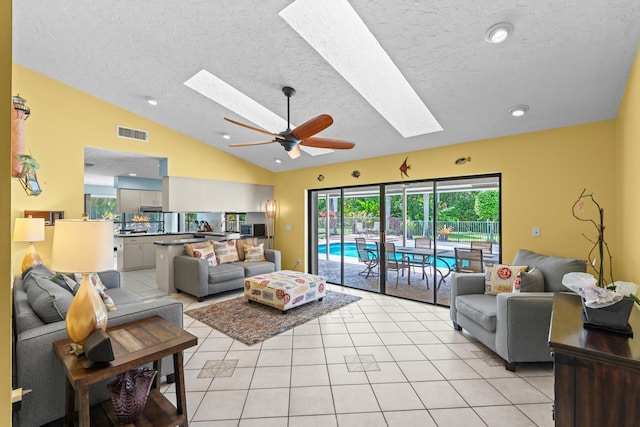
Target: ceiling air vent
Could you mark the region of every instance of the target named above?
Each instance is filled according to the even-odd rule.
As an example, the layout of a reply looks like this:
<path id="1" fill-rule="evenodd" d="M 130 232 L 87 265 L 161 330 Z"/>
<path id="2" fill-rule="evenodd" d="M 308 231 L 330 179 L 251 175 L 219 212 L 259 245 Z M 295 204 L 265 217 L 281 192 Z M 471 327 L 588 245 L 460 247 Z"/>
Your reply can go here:
<path id="1" fill-rule="evenodd" d="M 121 138 L 131 139 L 139 141 L 148 142 L 148 132 L 146 131 L 130 128 L 119 126 L 117 126 L 117 136 Z"/>

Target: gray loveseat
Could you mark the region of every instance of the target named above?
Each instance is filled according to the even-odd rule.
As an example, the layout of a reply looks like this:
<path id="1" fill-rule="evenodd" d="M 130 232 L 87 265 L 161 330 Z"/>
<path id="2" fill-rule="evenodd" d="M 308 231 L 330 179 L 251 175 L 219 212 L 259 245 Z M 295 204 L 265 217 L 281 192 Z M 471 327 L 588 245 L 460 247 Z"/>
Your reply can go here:
<path id="1" fill-rule="evenodd" d="M 242 260 L 234 262 L 219 264 L 213 267 L 209 266 L 206 260 L 190 256 L 185 251 L 183 255 L 179 255 L 174 258 L 174 284 L 177 291 L 185 292 L 196 297 L 198 301 L 202 301 L 206 296 L 226 291 L 243 288 L 245 278 L 281 270 L 281 254 L 279 250 L 264 249 L 264 256 L 267 260 L 255 262 L 246 262 Z"/>
<path id="2" fill-rule="evenodd" d="M 522 293 L 500 293 L 496 295 L 485 294 L 485 273 L 453 273 L 451 280 L 451 295 L 450 316 L 456 331 L 464 329 L 504 359 L 506 369 L 514 371 L 518 362 L 532 362 L 551 361 L 548 338 L 554 292 L 570 291 L 562 283 L 562 278 L 568 272 L 586 272 L 586 261 L 555 256 L 546 256 L 527 250 L 519 250 L 514 259 L 512 265 L 527 265 L 529 273 L 522 273 Z"/>
<path id="3" fill-rule="evenodd" d="M 14 386 L 33 391 L 23 397 L 21 410 L 14 414 L 13 425 L 27 427 L 39 426 L 63 417 L 65 410 L 65 374 L 61 363 L 53 354 L 53 342 L 68 338 L 64 320 L 45 323 L 29 303 L 35 304 L 36 298 L 40 300 L 37 310 L 43 317 L 54 320 L 50 317 L 59 315 L 59 308 L 65 314 L 69 301 L 63 293 L 71 293 L 47 279 L 51 277 L 51 272 L 42 266 L 32 269 L 24 278 L 17 276 L 14 281 L 13 290 L 14 352 Z M 108 327 L 115 326 L 135 320 L 158 315 L 181 327 L 183 319 L 183 308 L 181 303 L 169 297 L 146 303 L 129 291 L 120 287 L 120 274 L 116 271 L 99 272 L 100 279 L 107 288 L 106 293 L 114 300 L 116 311 L 108 311 Z M 109 398 L 106 385 L 110 380 L 94 385 L 90 393 L 92 404 Z M 160 375 L 167 375 L 173 372 L 172 358 L 168 358 L 162 362 L 163 371 Z M 27 293 L 27 289 L 36 286 L 47 291 L 37 296 L 33 289 Z M 42 301 L 54 302 L 48 305 L 49 313 L 43 312 Z"/>

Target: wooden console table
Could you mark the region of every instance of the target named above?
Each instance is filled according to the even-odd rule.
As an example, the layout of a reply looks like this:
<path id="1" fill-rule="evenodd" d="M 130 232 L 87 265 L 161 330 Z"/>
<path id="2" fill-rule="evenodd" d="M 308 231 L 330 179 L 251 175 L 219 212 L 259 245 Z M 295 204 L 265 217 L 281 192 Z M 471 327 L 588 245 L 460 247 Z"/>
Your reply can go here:
<path id="1" fill-rule="evenodd" d="M 112 344 L 115 360 L 103 367 L 88 369 L 83 368 L 84 357 L 79 358 L 69 352 L 71 340 L 63 340 L 53 343 L 55 355 L 63 362 L 66 375 L 66 400 L 65 425 L 72 427 L 77 394 L 78 420 L 79 427 L 89 427 L 91 422 L 95 425 L 119 425 L 110 400 L 90 407 L 89 390 L 90 385 L 151 362 L 158 371 L 155 382 L 155 386 L 151 389 L 144 412 L 135 425 L 172 426 L 178 425 L 187 426 L 188 422 L 183 371 L 183 350 L 197 344 L 197 337 L 159 316 L 154 316 L 107 329 Z M 177 407 L 173 406 L 159 391 L 161 363 L 161 358 L 173 355 Z"/>
<path id="2" fill-rule="evenodd" d="M 634 338 L 629 338 L 615 334 L 584 328 L 582 322 L 582 300 L 577 294 L 559 293 L 554 298 L 553 311 L 550 330 L 549 344 L 554 360 L 555 394 L 554 411 L 555 425 L 561 427 L 573 426 L 588 427 L 617 426 L 637 426 L 640 421 L 640 310 L 634 307 L 629 321 L 634 333 Z"/>

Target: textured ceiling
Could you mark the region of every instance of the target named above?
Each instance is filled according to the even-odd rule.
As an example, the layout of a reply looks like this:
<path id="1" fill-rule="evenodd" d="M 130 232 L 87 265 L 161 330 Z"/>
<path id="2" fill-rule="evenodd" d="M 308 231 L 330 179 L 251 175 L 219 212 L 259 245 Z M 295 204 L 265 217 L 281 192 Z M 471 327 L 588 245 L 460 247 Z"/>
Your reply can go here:
<path id="1" fill-rule="evenodd" d="M 640 3 L 636 0 L 437 0 L 350 0 L 352 6 L 445 130 L 405 139 L 379 114 L 277 14 L 292 1 L 205 0 L 59 1 L 54 4 L 25 1 L 13 1 L 13 61 L 57 80 L 268 169 L 281 171 L 422 149 L 469 141 L 615 118 L 640 37 Z M 335 123 L 318 136 L 356 141 L 356 149 L 291 160 L 278 144 L 228 149 L 228 143 L 262 140 L 264 135 L 224 122 L 223 117 L 247 121 L 182 84 L 201 69 L 206 69 L 285 119 L 287 104 L 280 87 L 290 85 L 298 91 L 291 101 L 291 122 L 299 124 L 324 112 L 333 116 Z M 509 21 L 516 27 L 512 37 L 501 45 L 484 42 L 484 31 L 495 23 Z M 509 108 L 521 104 L 530 105 L 530 113 L 518 119 L 510 117 Z M 158 107 L 150 107 L 144 100 L 145 95 L 159 99 Z M 221 138 L 223 132 L 232 135 L 230 142 Z M 284 163 L 276 164 L 274 158 L 282 158 Z M 28 100 L 28 92 L 19 91 Z"/>

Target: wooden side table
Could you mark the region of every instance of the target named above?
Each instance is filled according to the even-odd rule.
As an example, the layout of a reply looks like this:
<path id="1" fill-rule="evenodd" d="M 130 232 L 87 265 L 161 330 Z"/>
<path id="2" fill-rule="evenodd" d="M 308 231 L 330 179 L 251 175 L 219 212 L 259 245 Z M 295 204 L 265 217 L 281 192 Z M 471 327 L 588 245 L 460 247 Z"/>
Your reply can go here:
<path id="1" fill-rule="evenodd" d="M 640 311 L 634 306 L 629 321 L 634 331 L 634 338 L 592 329 L 584 329 L 582 322 L 582 300 L 578 294 L 557 293 L 554 297 L 549 343 L 554 358 L 554 389 L 555 393 L 554 410 L 555 426 L 598 427 L 606 426 L 627 427 L 637 426 L 640 418 Z"/>
<path id="2" fill-rule="evenodd" d="M 74 410 L 77 396 L 78 422 L 79 427 L 88 427 L 92 421 L 94 425 L 119 425 L 110 400 L 90 407 L 89 390 L 90 385 L 151 362 L 158 371 L 155 382 L 155 386 L 151 389 L 143 415 L 134 425 L 173 426 L 178 425 L 184 426 L 188 425 L 183 369 L 183 350 L 197 344 L 197 337 L 159 316 L 154 316 L 107 329 L 112 346 L 115 358 L 111 363 L 103 367 L 88 369 L 83 368 L 84 357 L 79 358 L 70 352 L 71 339 L 54 342 L 54 353 L 63 363 L 66 375 L 66 397 L 65 426 L 73 426 Z M 159 391 L 161 363 L 162 357 L 173 355 L 177 407 L 173 406 Z"/>

